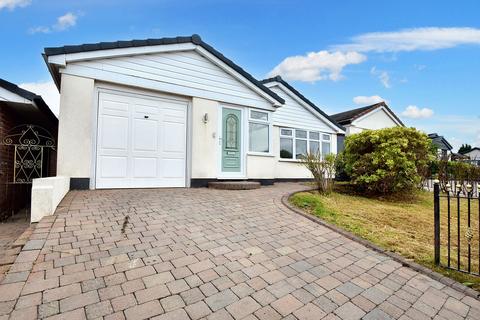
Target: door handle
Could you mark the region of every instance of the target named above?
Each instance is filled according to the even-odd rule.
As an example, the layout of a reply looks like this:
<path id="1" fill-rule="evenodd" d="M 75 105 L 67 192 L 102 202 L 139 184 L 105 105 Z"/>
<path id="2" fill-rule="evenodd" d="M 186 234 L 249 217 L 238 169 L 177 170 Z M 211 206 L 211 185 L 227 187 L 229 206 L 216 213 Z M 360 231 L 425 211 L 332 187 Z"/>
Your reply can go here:
<path id="1" fill-rule="evenodd" d="M 147 119 L 150 117 L 148 115 L 144 115 L 144 118 Z"/>

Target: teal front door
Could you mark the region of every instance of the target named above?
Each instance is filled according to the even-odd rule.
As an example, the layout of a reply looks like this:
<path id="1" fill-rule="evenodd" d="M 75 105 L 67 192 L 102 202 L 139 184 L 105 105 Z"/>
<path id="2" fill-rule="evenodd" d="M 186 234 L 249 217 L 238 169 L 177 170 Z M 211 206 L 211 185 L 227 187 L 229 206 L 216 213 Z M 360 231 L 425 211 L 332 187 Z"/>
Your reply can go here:
<path id="1" fill-rule="evenodd" d="M 242 128 L 241 123 L 241 111 L 236 109 L 224 108 L 222 110 L 222 130 L 223 134 L 222 145 L 222 172 L 228 172 L 237 173 L 241 172 L 241 153 L 242 149 L 241 132 Z"/>

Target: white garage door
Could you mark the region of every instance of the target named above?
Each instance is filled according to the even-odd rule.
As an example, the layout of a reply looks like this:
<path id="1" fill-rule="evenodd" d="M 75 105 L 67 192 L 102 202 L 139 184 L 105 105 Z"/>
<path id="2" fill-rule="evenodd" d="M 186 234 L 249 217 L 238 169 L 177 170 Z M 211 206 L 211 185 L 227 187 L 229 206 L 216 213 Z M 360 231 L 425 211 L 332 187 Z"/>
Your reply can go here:
<path id="1" fill-rule="evenodd" d="M 154 187 L 184 187 L 186 182 L 186 132 L 187 102 L 152 98 L 147 96 L 100 92 L 99 97 L 99 108 L 96 169 L 96 188 L 131 188 Z"/>

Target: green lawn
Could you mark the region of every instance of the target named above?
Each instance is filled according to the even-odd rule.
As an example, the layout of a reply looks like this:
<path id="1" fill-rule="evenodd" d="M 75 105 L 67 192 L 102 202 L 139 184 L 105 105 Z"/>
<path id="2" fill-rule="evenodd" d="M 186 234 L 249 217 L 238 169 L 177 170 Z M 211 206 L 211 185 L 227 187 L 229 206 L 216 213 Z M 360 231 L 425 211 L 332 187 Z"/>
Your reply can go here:
<path id="1" fill-rule="evenodd" d="M 435 266 L 433 262 L 433 197 L 432 193 L 420 191 L 408 199 L 387 199 L 369 198 L 354 194 L 351 190 L 345 186 L 339 185 L 334 192 L 327 196 L 312 192 L 304 192 L 293 195 L 290 199 L 292 204 L 328 222 L 341 227 L 390 251 L 398 253 L 405 257 L 454 279 L 477 290 L 480 290 L 480 277 L 469 275 Z M 478 245 L 478 200 L 472 202 L 472 227 L 474 235 L 472 242 L 472 269 L 478 271 L 479 250 Z M 442 198 L 441 205 L 442 212 L 441 221 L 442 262 L 446 262 L 447 252 L 446 248 L 447 238 L 446 200 Z M 461 203 L 461 246 L 461 265 L 466 268 L 466 238 L 464 237 L 466 229 L 466 203 Z M 451 255 L 456 257 L 456 236 L 456 219 L 452 218 L 451 223 Z M 456 203 L 452 202 L 452 212 L 457 209 Z M 456 264 L 456 259 L 451 261 Z"/>

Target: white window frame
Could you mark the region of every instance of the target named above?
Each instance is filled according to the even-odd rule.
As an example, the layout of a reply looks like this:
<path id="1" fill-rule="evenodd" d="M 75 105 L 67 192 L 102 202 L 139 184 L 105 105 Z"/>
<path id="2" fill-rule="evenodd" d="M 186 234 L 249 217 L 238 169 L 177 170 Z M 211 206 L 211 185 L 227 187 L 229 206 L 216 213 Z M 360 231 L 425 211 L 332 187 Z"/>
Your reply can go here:
<path id="1" fill-rule="evenodd" d="M 322 143 L 326 142 L 330 144 L 330 153 L 332 153 L 332 134 L 314 130 L 311 130 L 299 128 L 279 127 L 280 133 L 279 135 L 280 139 L 292 139 L 293 141 L 292 146 L 293 144 L 293 151 L 292 158 L 282 158 L 280 155 L 281 147 L 279 147 L 279 154 L 278 154 L 280 161 L 292 161 L 297 162 L 302 160 L 296 157 L 296 140 L 302 140 L 307 141 L 307 152 L 310 152 L 310 141 L 314 141 L 319 143 L 319 151 L 321 154 L 322 160 L 324 156 L 322 152 Z M 305 131 L 307 134 L 307 138 L 296 138 L 296 132 L 297 130 L 301 131 Z M 310 133 L 319 133 L 319 139 L 310 139 Z M 282 135 L 282 130 L 290 130 L 292 133 L 292 135 Z M 324 139 L 324 135 L 329 137 L 329 140 Z"/>
<path id="2" fill-rule="evenodd" d="M 332 151 L 332 135 L 330 134 L 320 132 L 320 141 L 319 150 L 321 154 L 322 158 L 323 159 L 324 159 L 323 148 L 323 143 L 328 143 L 330 147 L 330 153 L 334 153 Z M 324 139 L 324 136 L 328 136 L 330 138 L 328 139 Z"/>
<path id="3" fill-rule="evenodd" d="M 247 154 L 251 155 L 264 156 L 273 156 L 273 142 L 272 135 L 273 131 L 272 118 L 272 113 L 268 111 L 264 110 L 252 109 L 248 109 L 248 118 L 247 131 L 248 133 Z M 250 123 L 254 123 L 268 125 L 268 146 L 269 150 L 268 152 L 264 152 L 250 151 Z M 251 118 L 252 111 L 257 112 L 263 113 L 267 115 L 267 120 L 255 119 Z"/>

